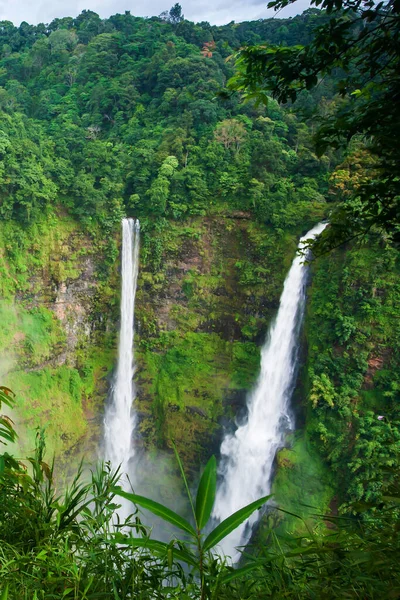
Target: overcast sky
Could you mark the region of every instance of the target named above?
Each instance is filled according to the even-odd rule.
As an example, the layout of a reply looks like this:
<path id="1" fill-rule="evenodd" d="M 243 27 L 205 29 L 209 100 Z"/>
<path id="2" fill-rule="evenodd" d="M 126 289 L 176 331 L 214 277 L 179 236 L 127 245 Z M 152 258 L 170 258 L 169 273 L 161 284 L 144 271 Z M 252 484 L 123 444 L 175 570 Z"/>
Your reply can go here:
<path id="1" fill-rule="evenodd" d="M 8 20 L 19 26 L 22 20 L 35 25 L 40 22 L 48 23 L 57 17 L 70 16 L 75 17 L 86 8 L 94 11 L 104 18 L 117 13 L 123 13 L 128 9 L 134 16 L 156 16 L 165 10 L 169 10 L 176 0 L 136 0 L 136 2 L 127 0 L 0 0 L 0 20 Z M 186 18 L 192 21 L 208 21 L 212 24 L 224 24 L 233 20 L 237 22 L 245 20 L 251 20 L 270 17 L 274 15 L 274 10 L 267 10 L 266 6 L 269 0 L 181 0 L 180 3 Z M 297 0 L 295 4 L 286 8 L 279 13 L 279 17 L 287 17 L 300 13 L 308 7 L 310 0 Z"/>

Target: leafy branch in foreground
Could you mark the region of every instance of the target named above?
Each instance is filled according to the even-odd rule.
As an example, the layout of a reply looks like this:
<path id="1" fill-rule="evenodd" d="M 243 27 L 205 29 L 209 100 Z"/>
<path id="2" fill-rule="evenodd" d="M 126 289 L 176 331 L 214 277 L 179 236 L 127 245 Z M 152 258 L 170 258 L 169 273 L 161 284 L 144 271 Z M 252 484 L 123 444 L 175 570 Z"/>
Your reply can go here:
<path id="1" fill-rule="evenodd" d="M 255 510 L 260 509 L 270 496 L 263 497 L 237 511 L 220 523 L 206 537 L 203 531 L 209 522 L 215 499 L 217 482 L 217 465 L 215 456 L 211 457 L 205 468 L 198 487 L 195 503 L 194 504 L 180 458 L 175 449 L 176 455 L 192 511 L 195 527 L 191 523 L 160 503 L 136 494 L 126 492 L 119 488 L 113 488 L 114 493 L 151 512 L 189 535 L 189 543 L 179 542 L 174 541 L 168 544 L 160 541 L 136 538 L 120 533 L 115 535 L 115 542 L 119 544 L 138 548 L 143 546 L 161 556 L 169 556 L 171 560 L 178 560 L 193 568 L 200 578 L 201 594 L 201 600 L 211 597 L 211 588 L 215 595 L 218 585 L 226 583 L 244 574 L 243 569 L 247 573 L 259 566 L 258 562 L 251 563 L 240 569 L 235 570 L 229 569 L 223 574 L 223 570 L 215 569 L 216 560 L 211 551 L 225 538 L 250 516 Z"/>

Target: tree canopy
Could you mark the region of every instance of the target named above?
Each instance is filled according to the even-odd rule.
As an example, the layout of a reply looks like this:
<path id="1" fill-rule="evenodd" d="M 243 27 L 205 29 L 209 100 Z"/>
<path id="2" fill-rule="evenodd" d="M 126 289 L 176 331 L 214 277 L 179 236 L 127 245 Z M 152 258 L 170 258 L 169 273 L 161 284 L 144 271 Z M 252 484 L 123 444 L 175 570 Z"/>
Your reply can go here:
<path id="1" fill-rule="evenodd" d="M 13 26 L 10 22 L 0 22 L 0 215 L 26 223 L 62 204 L 87 225 L 116 226 L 124 212 L 139 217 L 150 228 L 159 217 L 177 220 L 207 213 L 217 207 L 251 212 L 259 222 L 271 225 L 278 231 L 285 227 L 306 228 L 324 214 L 329 162 L 335 157 L 318 157 L 313 153 L 310 128 L 273 101 L 268 107 L 241 104 L 238 97 L 225 102 L 216 95 L 235 71 L 225 59 L 243 43 L 267 38 L 276 43 L 284 39 L 291 44 L 308 37 L 312 22 L 324 16 L 312 14 L 294 18 L 283 31 L 281 24 L 272 21 L 215 27 L 207 23 L 195 24 L 184 19 L 181 6 L 176 3 L 168 13 L 147 19 L 135 17 L 128 12 L 102 20 L 94 11 L 84 11 L 76 18 L 55 19 L 51 24 Z"/>
<path id="2" fill-rule="evenodd" d="M 351 195 L 337 207 L 331 216 L 331 226 L 316 246 L 322 250 L 372 230 L 379 230 L 399 241 L 400 185 L 398 166 L 400 162 L 399 136 L 400 126 L 400 6 L 399 1 L 379 2 L 372 0 L 312 0 L 311 4 L 326 11 L 327 21 L 316 25 L 312 39 L 307 45 L 281 45 L 261 44 L 243 47 L 236 55 L 237 74 L 231 79 L 229 86 L 244 93 L 246 98 L 257 98 L 266 101 L 269 93 L 281 103 L 298 101 L 305 90 L 317 89 L 325 79 L 330 78 L 334 83 L 334 90 L 340 99 L 329 113 L 321 115 L 315 137 L 316 151 L 319 156 L 329 148 L 346 147 L 349 154 L 362 145 L 368 155 L 362 166 L 366 177 L 356 187 Z M 268 5 L 278 10 L 288 5 L 291 0 L 276 0 Z"/>

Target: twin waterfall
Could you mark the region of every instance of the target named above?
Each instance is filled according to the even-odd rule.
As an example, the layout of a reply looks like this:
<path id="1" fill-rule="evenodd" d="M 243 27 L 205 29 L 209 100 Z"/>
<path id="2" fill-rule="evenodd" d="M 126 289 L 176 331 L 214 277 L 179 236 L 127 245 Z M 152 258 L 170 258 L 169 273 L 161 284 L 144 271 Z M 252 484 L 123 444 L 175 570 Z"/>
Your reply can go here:
<path id="1" fill-rule="evenodd" d="M 106 411 L 104 420 L 105 436 L 105 459 L 111 462 L 112 467 L 116 469 L 120 464 L 122 474 L 121 485 L 127 488 L 128 482 L 125 475 L 129 473 L 129 462 L 133 457 L 134 452 L 132 442 L 132 438 L 136 424 L 136 418 L 131 406 L 135 395 L 133 379 L 135 369 L 134 358 L 134 315 L 135 299 L 139 266 L 139 221 L 131 219 L 122 219 L 122 257 L 121 272 L 122 282 L 121 287 L 120 328 L 118 362 L 115 380 L 111 395 L 111 402 Z M 128 516 L 123 514 L 126 510 L 120 511 L 120 516 Z"/>
<path id="2" fill-rule="evenodd" d="M 215 521 L 221 521 L 244 506 L 269 493 L 271 485 L 272 470 L 276 452 L 284 443 L 285 430 L 293 429 L 293 422 L 290 414 L 289 403 L 295 382 L 298 342 L 298 336 L 304 311 L 307 269 L 300 256 L 296 256 L 286 278 L 277 316 L 271 327 L 261 353 L 261 366 L 259 378 L 255 388 L 247 399 L 248 419 L 246 423 L 238 427 L 234 434 L 225 436 L 221 446 L 221 463 L 220 467 L 221 483 L 218 489 L 213 514 Z M 246 545 L 251 536 L 252 528 L 258 519 L 257 511 L 249 520 L 230 534 L 220 546 L 220 550 L 234 562 L 241 556 L 236 547 Z M 312 238 L 322 232 L 326 225 L 318 224 L 300 240 L 300 249 L 306 239 Z"/>
<path id="3" fill-rule="evenodd" d="M 307 269 L 300 256 L 296 256 L 286 278 L 277 316 L 261 352 L 261 368 L 259 378 L 255 388 L 247 400 L 248 418 L 246 423 L 238 427 L 234 434 L 226 436 L 221 445 L 220 483 L 217 493 L 213 514 L 214 521 L 221 521 L 247 504 L 270 492 L 272 472 L 276 451 L 283 445 L 285 432 L 293 427 L 289 404 L 295 381 L 299 332 L 304 311 Z M 123 488 L 129 486 L 125 475 L 130 473 L 129 464 L 134 454 L 132 439 L 137 421 L 131 407 L 135 394 L 133 379 L 135 369 L 133 348 L 134 336 L 134 310 L 139 261 L 139 222 L 132 219 L 122 219 L 122 269 L 121 320 L 118 365 L 111 403 L 105 414 L 105 456 L 114 468 L 121 466 Z M 258 517 L 257 513 L 225 539 L 220 549 L 235 562 L 240 556 L 237 547 L 246 545 L 251 536 L 252 529 Z M 304 244 L 304 240 L 312 238 L 322 232 L 326 225 L 319 224 L 307 233 L 300 241 L 299 248 Z M 121 518 L 128 515 L 128 507 L 124 505 L 119 513 Z"/>

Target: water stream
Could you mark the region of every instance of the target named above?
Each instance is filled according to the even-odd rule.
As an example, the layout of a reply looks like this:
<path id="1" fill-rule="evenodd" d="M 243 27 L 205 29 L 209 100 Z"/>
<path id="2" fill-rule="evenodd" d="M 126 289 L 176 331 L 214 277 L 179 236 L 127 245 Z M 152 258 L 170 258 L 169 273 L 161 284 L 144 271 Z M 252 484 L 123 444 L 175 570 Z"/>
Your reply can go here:
<path id="1" fill-rule="evenodd" d="M 111 393 L 111 401 L 106 410 L 104 421 L 105 459 L 109 461 L 114 469 L 121 465 L 122 478 L 120 484 L 125 488 L 130 489 L 128 478 L 132 481 L 134 475 L 130 464 L 134 455 L 134 449 L 132 441 L 136 425 L 136 416 L 131 404 L 135 397 L 135 389 L 133 378 L 135 370 L 134 351 L 134 319 L 135 301 L 139 264 L 139 236 L 140 226 L 138 220 L 128 219 L 122 219 L 121 291 L 119 349 L 117 369 L 114 383 Z M 119 512 L 120 517 L 126 516 L 127 508 Z"/>
<path id="2" fill-rule="evenodd" d="M 296 255 L 285 281 L 277 316 L 270 329 L 261 351 L 261 364 L 259 377 L 256 386 L 247 399 L 248 417 L 246 423 L 238 427 L 234 433 L 225 436 L 221 446 L 221 462 L 219 472 L 222 479 L 218 489 L 212 517 L 217 521 L 221 521 L 249 503 L 270 492 L 272 471 L 276 452 L 284 443 L 285 433 L 294 426 L 289 404 L 295 382 L 298 353 L 298 338 L 304 311 L 306 282 L 308 269 L 302 257 Z M 252 530 L 259 517 L 257 510 L 249 520 L 233 532 L 221 544 L 220 549 L 235 562 L 241 557 L 237 547 L 246 545 L 251 537 Z M 314 237 L 323 231 L 325 224 L 318 224 L 300 240 L 299 248 L 308 239 Z"/>

